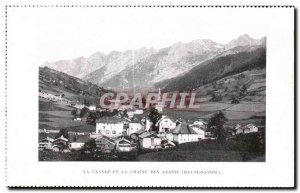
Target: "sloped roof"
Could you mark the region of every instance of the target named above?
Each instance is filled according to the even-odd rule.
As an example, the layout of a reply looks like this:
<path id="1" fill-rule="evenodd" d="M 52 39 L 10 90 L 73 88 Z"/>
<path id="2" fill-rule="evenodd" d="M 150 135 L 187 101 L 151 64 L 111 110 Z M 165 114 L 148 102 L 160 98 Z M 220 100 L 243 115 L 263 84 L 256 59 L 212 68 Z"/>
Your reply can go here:
<path id="1" fill-rule="evenodd" d="M 237 124 L 234 129 L 234 130 L 243 129 L 257 127 L 253 124 L 252 123 L 244 125 Z"/>
<path id="2" fill-rule="evenodd" d="M 242 127 L 246 128 L 250 128 L 257 127 L 255 125 L 250 123 L 250 124 L 245 125 Z"/>
<path id="3" fill-rule="evenodd" d="M 69 140 L 62 135 L 60 137 L 55 139 L 54 141 L 58 140 L 69 141 Z"/>
<path id="4" fill-rule="evenodd" d="M 141 121 L 136 117 L 134 117 L 130 120 L 132 121 L 128 123 L 141 123 Z"/>
<path id="5" fill-rule="evenodd" d="M 116 141 L 114 142 L 118 143 L 122 141 L 124 141 L 128 143 L 131 143 L 131 141 L 123 137 L 116 139 Z"/>
<path id="6" fill-rule="evenodd" d="M 39 140 L 40 142 L 44 140 L 46 140 L 52 142 L 54 141 L 54 139 L 47 136 L 47 137 L 44 138 Z"/>
<path id="7" fill-rule="evenodd" d="M 158 120 L 155 126 L 158 126 L 163 120 L 168 119 L 174 123 L 176 123 L 176 121 L 172 118 L 168 117 L 170 116 L 163 115 L 161 118 L 161 119 Z"/>
<path id="8" fill-rule="evenodd" d="M 89 139 L 89 135 L 70 135 L 69 141 L 73 143 L 75 142 L 82 143 L 88 142 L 90 138 Z"/>
<path id="9" fill-rule="evenodd" d="M 143 133 L 148 132 L 143 129 L 139 129 L 141 130 L 136 130 L 138 131 L 134 132 L 134 134 L 138 134 L 139 135 Z"/>
<path id="10" fill-rule="evenodd" d="M 194 130 L 190 128 L 186 121 L 183 121 L 177 125 L 176 128 L 171 131 L 171 133 L 176 134 L 197 134 Z"/>
<path id="11" fill-rule="evenodd" d="M 113 139 L 103 135 L 101 136 L 96 138 L 95 141 L 98 141 L 100 139 L 104 139 L 114 144 L 115 144 L 115 140 L 113 140 Z"/>
<path id="12" fill-rule="evenodd" d="M 139 135 L 140 138 L 153 137 L 151 136 L 159 138 L 156 133 L 157 132 L 152 131 L 148 131 L 146 132 L 145 132 Z"/>
<path id="13" fill-rule="evenodd" d="M 96 123 L 121 123 L 128 122 L 127 120 L 123 118 L 119 118 L 114 116 L 108 117 L 110 116 L 107 116 L 99 118 L 96 120 Z"/>
<path id="14" fill-rule="evenodd" d="M 190 125 L 191 130 L 192 129 L 196 128 L 200 129 L 204 131 L 207 131 L 208 129 L 208 127 L 197 125 L 194 124 Z"/>

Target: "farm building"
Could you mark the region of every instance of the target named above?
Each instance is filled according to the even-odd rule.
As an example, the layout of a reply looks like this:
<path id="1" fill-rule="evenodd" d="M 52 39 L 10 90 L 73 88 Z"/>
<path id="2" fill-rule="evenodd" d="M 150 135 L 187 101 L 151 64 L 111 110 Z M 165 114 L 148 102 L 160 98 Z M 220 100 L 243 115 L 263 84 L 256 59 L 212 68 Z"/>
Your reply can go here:
<path id="1" fill-rule="evenodd" d="M 83 109 L 85 106 L 86 105 L 80 104 L 76 104 L 74 107 L 78 109 Z"/>
<path id="2" fill-rule="evenodd" d="M 110 137 L 115 137 L 122 136 L 123 131 L 125 122 L 127 122 L 129 121 L 123 118 L 113 117 L 103 117 L 96 120 L 96 133 Z"/>
<path id="3" fill-rule="evenodd" d="M 162 148 L 164 149 L 168 149 L 176 146 L 172 141 L 168 140 L 162 140 L 161 145 L 162 143 Z"/>
<path id="4" fill-rule="evenodd" d="M 188 126 L 196 133 L 200 135 L 199 137 L 202 139 L 205 139 L 207 135 L 207 123 L 201 120 L 198 120 L 196 121 L 192 124 Z"/>
<path id="5" fill-rule="evenodd" d="M 116 142 L 116 151 L 120 153 L 137 151 L 137 144 L 133 143 L 129 140 L 123 137 L 120 137 L 122 138 L 118 138 L 115 142 Z"/>
<path id="6" fill-rule="evenodd" d="M 91 111 L 96 111 L 96 106 L 95 105 L 91 105 L 87 108 Z"/>
<path id="7" fill-rule="evenodd" d="M 52 149 L 54 152 L 58 152 L 63 151 L 63 148 L 61 146 L 55 145 L 52 147 Z"/>
<path id="8" fill-rule="evenodd" d="M 139 135 L 139 144 L 141 149 L 160 149 L 161 147 L 161 138 L 157 136 L 158 135 L 154 132 L 151 132 L 147 131 Z"/>
<path id="9" fill-rule="evenodd" d="M 234 129 L 232 133 L 232 135 L 244 134 L 258 132 L 258 127 L 256 127 L 256 126 L 252 124 L 248 124 L 244 126 L 242 126 L 239 124 L 237 124 Z"/>
<path id="10" fill-rule="evenodd" d="M 95 142 L 97 146 L 97 148 L 104 153 L 110 153 L 114 151 L 115 149 L 116 144 L 114 140 L 106 136 L 101 136 L 97 138 L 96 137 Z"/>
<path id="11" fill-rule="evenodd" d="M 182 121 L 176 126 L 177 127 L 170 132 L 173 134 L 173 141 L 179 144 L 183 143 L 199 141 L 200 139 L 204 139 L 205 136 L 204 135 L 205 133 L 204 132 L 199 134 L 195 131 L 188 125 L 186 121 Z"/>
<path id="12" fill-rule="evenodd" d="M 156 123 L 156 127 L 158 127 L 159 134 L 160 133 L 168 133 L 168 132 L 176 127 L 176 125 L 175 121 L 174 121 L 170 118 L 165 115 L 163 115 L 161 119 Z"/>
<path id="13" fill-rule="evenodd" d="M 60 137 L 55 139 L 53 142 L 54 145 L 64 147 L 68 146 L 69 140 L 62 135 Z"/>
<path id="14" fill-rule="evenodd" d="M 39 141 L 39 150 L 52 150 L 53 144 L 54 139 L 47 136 L 47 137 Z"/>
<path id="15" fill-rule="evenodd" d="M 77 150 L 82 148 L 83 147 L 85 143 L 89 141 L 89 135 L 72 135 L 74 136 L 70 136 L 69 147 L 69 149 L 73 150 Z"/>
<path id="16" fill-rule="evenodd" d="M 129 136 L 134 133 L 135 133 L 140 130 L 143 130 L 144 128 L 144 127 L 139 120 L 135 119 L 133 120 L 132 121 L 128 123 L 128 128 L 126 134 Z"/>

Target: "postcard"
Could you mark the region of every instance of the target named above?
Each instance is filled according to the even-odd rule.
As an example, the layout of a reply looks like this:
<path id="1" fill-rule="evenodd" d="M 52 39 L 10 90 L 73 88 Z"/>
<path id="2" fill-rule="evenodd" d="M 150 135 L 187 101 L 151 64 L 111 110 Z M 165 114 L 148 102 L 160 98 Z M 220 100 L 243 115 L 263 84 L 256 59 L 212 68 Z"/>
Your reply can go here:
<path id="1" fill-rule="evenodd" d="M 294 187 L 294 150 L 295 146 L 294 103 L 294 6 L 210 6 L 114 5 L 6 5 L 6 36 L 7 140 L 6 162 L 8 187 L 97 187 L 101 188 L 126 187 L 139 188 L 143 187 L 162 188 L 220 188 L 224 187 L 239 188 L 247 187 L 258 188 Z"/>

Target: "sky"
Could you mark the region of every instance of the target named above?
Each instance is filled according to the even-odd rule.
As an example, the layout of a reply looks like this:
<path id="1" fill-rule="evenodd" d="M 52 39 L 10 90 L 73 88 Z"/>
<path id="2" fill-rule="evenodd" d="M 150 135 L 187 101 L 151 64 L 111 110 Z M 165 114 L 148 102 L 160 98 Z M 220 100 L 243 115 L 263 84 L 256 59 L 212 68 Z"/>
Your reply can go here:
<path id="1" fill-rule="evenodd" d="M 205 9 L 195 8 L 191 9 L 175 8 L 105 8 L 77 8 L 69 9 L 65 8 L 57 9 L 45 8 L 37 13 L 38 18 L 33 11 L 29 17 L 27 13 L 26 22 L 32 22 L 30 26 L 33 26 L 36 37 L 37 60 L 41 65 L 46 61 L 51 62 L 63 59 L 72 59 L 83 56 L 88 57 L 94 53 L 99 51 L 107 54 L 112 51 L 134 50 L 143 47 L 151 47 L 157 49 L 169 46 L 177 42 L 189 42 L 196 39 L 210 39 L 218 43 L 224 44 L 239 37 L 240 35 L 247 34 L 254 38 L 260 38 L 267 35 L 267 26 L 262 13 L 256 17 L 251 10 L 243 9 Z"/>

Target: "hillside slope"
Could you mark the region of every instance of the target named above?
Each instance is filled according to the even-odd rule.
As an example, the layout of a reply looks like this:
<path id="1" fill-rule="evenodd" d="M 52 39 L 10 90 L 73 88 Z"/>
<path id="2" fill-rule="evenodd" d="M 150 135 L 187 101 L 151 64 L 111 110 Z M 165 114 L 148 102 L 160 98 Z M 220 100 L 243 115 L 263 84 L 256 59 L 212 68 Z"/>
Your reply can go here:
<path id="1" fill-rule="evenodd" d="M 57 71 L 47 67 L 40 67 L 39 70 L 39 89 L 42 90 L 52 90 L 56 91 L 57 94 L 65 92 L 74 93 L 72 94 L 79 95 L 99 96 L 103 93 L 107 91 L 98 86 L 89 82 L 81 80 L 81 79 L 74 77 L 62 72 Z M 59 90 L 60 92 L 57 91 Z"/>
<path id="2" fill-rule="evenodd" d="M 154 85 L 157 87 L 159 87 L 166 91 L 180 90 L 189 91 L 211 82 L 215 81 L 226 76 L 236 74 L 244 71 L 253 69 L 257 68 L 261 68 L 261 69 L 266 67 L 266 48 L 262 47 L 249 52 L 242 52 L 219 57 L 208 61 L 204 64 L 193 68 L 187 73 L 181 76 L 171 79 L 160 82 Z"/>

